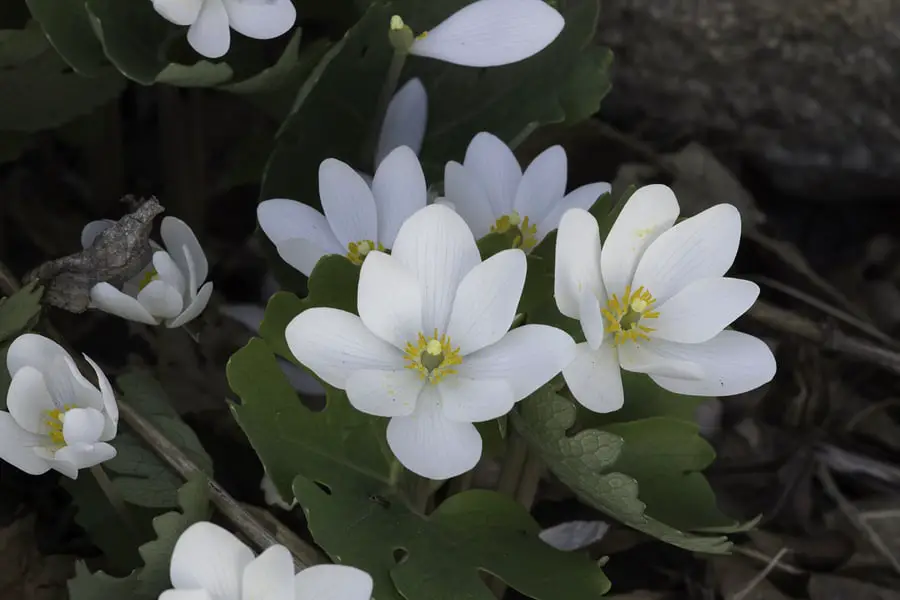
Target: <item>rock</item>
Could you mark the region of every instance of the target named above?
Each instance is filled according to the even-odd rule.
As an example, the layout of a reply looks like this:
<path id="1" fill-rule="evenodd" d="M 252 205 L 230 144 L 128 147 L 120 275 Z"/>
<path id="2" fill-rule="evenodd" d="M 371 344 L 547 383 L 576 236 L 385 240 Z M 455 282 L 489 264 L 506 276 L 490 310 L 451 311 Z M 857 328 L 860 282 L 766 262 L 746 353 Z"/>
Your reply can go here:
<path id="1" fill-rule="evenodd" d="M 891 197 L 900 183 L 900 4 L 889 0 L 699 0 L 684 2 L 666 0 L 603 0 L 597 40 L 613 49 L 616 56 L 613 90 L 604 102 L 602 116 L 618 125 L 639 125 L 642 133 L 663 139 L 698 139 L 717 149 L 738 150 L 782 192 L 811 199 L 832 200 Z"/>

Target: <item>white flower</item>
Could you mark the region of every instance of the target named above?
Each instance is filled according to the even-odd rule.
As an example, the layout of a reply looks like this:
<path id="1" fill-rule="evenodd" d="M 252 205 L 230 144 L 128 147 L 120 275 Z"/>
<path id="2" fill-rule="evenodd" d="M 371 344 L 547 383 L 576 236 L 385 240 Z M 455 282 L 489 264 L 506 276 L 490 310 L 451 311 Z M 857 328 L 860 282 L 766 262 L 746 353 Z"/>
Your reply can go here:
<path id="1" fill-rule="evenodd" d="M 492 134 L 481 132 L 474 137 L 467 148 L 463 164 L 451 161 L 445 167 L 445 199 L 467 221 L 477 240 L 491 232 L 504 233 L 512 228 L 521 238 L 520 247 L 528 251 L 538 244 L 547 234 L 557 228 L 562 214 L 570 208 L 590 208 L 599 197 L 610 190 L 609 183 L 595 183 L 584 185 L 566 195 L 567 171 L 567 158 L 562 146 L 552 146 L 537 156 L 523 173 L 516 158 L 508 146 Z"/>
<path id="2" fill-rule="evenodd" d="M 388 105 L 380 130 L 376 148 L 375 163 L 376 167 L 395 149 L 401 146 L 408 146 L 417 156 L 421 149 L 427 125 L 428 107 L 427 93 L 420 79 L 412 78 L 397 90 Z"/>
<path id="3" fill-rule="evenodd" d="M 200 54 L 209 58 L 219 58 L 228 52 L 230 45 L 230 28 L 253 39 L 271 39 L 282 35 L 292 28 L 296 20 L 296 11 L 292 0 L 153 0 L 153 6 L 160 15 L 174 24 L 182 26 L 190 26 L 187 36 L 188 43 Z"/>
<path id="4" fill-rule="evenodd" d="M 257 212 L 260 227 L 275 245 L 282 259 L 300 272 L 308 276 L 319 259 L 325 254 L 342 254 L 359 265 L 371 251 L 391 248 L 402 223 L 417 210 L 426 205 L 426 182 L 418 159 L 410 147 L 400 146 L 389 153 L 377 168 L 371 187 L 352 167 L 338 160 L 329 158 L 322 162 L 319 169 L 319 191 L 324 215 L 307 205 L 288 199 L 270 199 L 259 204 Z"/>
<path id="5" fill-rule="evenodd" d="M 478 0 L 457 11 L 431 30 L 421 34 L 416 38 L 409 50 L 410 54 L 433 58 L 463 66 L 482 67 L 505 65 L 523 60 L 541 51 L 557 37 L 564 27 L 564 18 L 543 0 Z"/>
<path id="6" fill-rule="evenodd" d="M 93 368 L 99 384 L 99 390 L 82 375 L 70 355 L 54 341 L 35 334 L 23 334 L 10 345 L 7 356 L 7 366 L 12 379 L 7 394 L 7 412 L 0 410 L 0 458 L 27 473 L 38 475 L 53 469 L 75 480 L 80 469 L 91 467 L 115 457 L 116 451 L 108 442 L 116 436 L 118 421 L 118 410 L 113 389 L 103 372 L 88 356 L 84 357 Z"/>
<path id="7" fill-rule="evenodd" d="M 331 308 L 310 308 L 293 319 L 284 332 L 293 355 L 330 385 L 345 390 L 352 405 L 361 412 L 391 418 L 387 431 L 387 442 L 400 462 L 413 472 L 432 479 L 447 479 L 472 469 L 480 458 L 483 443 L 473 423 L 499 418 L 557 374 L 574 357 L 574 341 L 558 328 L 530 324 L 510 331 L 527 273 L 525 255 L 518 249 L 503 251 L 482 262 L 473 236 L 463 220 L 446 206 L 431 205 L 415 213 L 401 227 L 391 255 L 373 251 L 362 266 L 357 297 L 359 316 Z"/>
<path id="8" fill-rule="evenodd" d="M 152 241 L 153 252 L 152 261 L 141 273 L 124 284 L 121 291 L 108 282 L 97 283 L 91 290 L 91 307 L 130 320 L 157 326 L 163 321 L 169 329 L 182 326 L 199 316 L 208 304 L 213 290 L 213 282 L 207 282 L 200 287 L 208 275 L 208 263 L 204 252 L 193 232 L 187 224 L 174 217 L 165 217 L 161 225 L 161 236 L 165 245 L 165 251 Z M 103 220 L 88 223 L 82 231 L 82 247 L 89 248 L 99 234 L 111 225 L 112 221 Z"/>
<path id="9" fill-rule="evenodd" d="M 648 374 L 659 386 L 675 393 L 704 396 L 725 396 L 747 392 L 773 379 L 776 364 L 768 345 L 753 336 L 724 329 L 752 306 L 760 290 L 750 281 L 722 277 L 734 262 L 740 239 L 740 214 L 733 205 L 720 204 L 673 226 L 680 212 L 673 192 L 664 185 L 649 185 L 634 192 L 614 224 L 602 250 L 596 220 L 584 210 L 570 210 L 563 217 L 557 234 L 555 296 L 560 313 L 579 320 L 587 341 L 578 345 L 576 359 L 562 371 L 572 395 L 584 406 L 596 412 L 616 411 L 624 402 L 620 369 Z"/>
<path id="10" fill-rule="evenodd" d="M 295 575 L 291 553 L 283 546 L 274 544 L 255 558 L 253 551 L 230 532 L 209 522 L 203 521 L 192 524 L 182 533 L 175 545 L 170 564 L 170 579 L 174 589 L 165 591 L 159 596 L 161 600 L 370 600 L 373 588 L 372 578 L 365 572 L 354 567 L 331 564 L 312 566 Z"/>

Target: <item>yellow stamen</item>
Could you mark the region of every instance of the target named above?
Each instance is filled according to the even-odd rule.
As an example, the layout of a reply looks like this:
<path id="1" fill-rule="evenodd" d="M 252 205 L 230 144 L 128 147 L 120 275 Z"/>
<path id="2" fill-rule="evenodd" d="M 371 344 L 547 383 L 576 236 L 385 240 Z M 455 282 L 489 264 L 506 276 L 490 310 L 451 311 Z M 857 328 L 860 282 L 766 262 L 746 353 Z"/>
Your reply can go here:
<path id="1" fill-rule="evenodd" d="M 601 311 L 608 323 L 605 332 L 612 333 L 616 344 L 621 344 L 627 341 L 650 340 L 649 334 L 656 330 L 644 324 L 646 319 L 657 319 L 660 313 L 651 309 L 656 301 L 650 292 L 641 286 L 632 292 L 631 287 L 627 285 L 621 300 L 615 293 L 610 297 L 605 308 Z"/>
<path id="2" fill-rule="evenodd" d="M 510 213 L 502 216 L 496 220 L 495 224 L 491 226 L 490 232 L 504 234 L 511 231 L 516 234 L 513 241 L 513 248 L 520 248 L 524 251 L 529 251 L 537 245 L 537 228 L 535 224 L 531 223 L 528 215 L 523 218 L 515 210 Z"/>
<path id="3" fill-rule="evenodd" d="M 150 283 L 156 279 L 158 279 L 158 273 L 154 268 L 146 272 L 138 284 L 139 290 L 143 290 Z"/>
<path id="4" fill-rule="evenodd" d="M 44 413 L 48 418 L 43 422 L 48 428 L 48 437 L 56 444 L 62 446 L 66 445 L 63 433 L 63 425 L 65 418 L 65 413 L 76 405 L 68 404 L 59 409 L 45 410 Z"/>
<path id="5" fill-rule="evenodd" d="M 408 342 L 406 346 L 404 356 L 407 362 L 404 368 L 416 370 L 422 378 L 431 383 L 437 383 L 445 376 L 457 373 L 455 366 L 463 363 L 459 351 L 459 347 L 453 347 L 450 338 L 445 334 L 440 335 L 436 328 L 431 337 L 427 338 L 420 332 L 415 342 Z"/>
<path id="6" fill-rule="evenodd" d="M 357 265 L 361 265 L 368 253 L 374 250 L 384 251 L 385 249 L 381 243 L 376 243 L 371 240 L 361 240 L 357 242 L 350 242 L 348 245 L 348 252 L 346 256 L 350 261 Z"/>
<path id="7" fill-rule="evenodd" d="M 402 30 L 405 26 L 403 19 L 398 15 L 392 15 L 390 22 L 390 29 L 396 31 Z"/>

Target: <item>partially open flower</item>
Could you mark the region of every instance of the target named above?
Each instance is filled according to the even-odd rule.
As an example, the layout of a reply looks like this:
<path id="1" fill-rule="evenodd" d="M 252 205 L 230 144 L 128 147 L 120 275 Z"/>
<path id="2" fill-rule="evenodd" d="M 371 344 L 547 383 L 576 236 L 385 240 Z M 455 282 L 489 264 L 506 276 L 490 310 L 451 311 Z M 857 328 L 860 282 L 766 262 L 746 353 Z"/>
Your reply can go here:
<path id="1" fill-rule="evenodd" d="M 251 549 L 230 532 L 209 522 L 201 521 L 189 526 L 177 540 L 171 559 L 170 576 L 173 589 L 161 593 L 160 600 L 370 600 L 373 588 L 372 576 L 357 568 L 340 565 L 315 565 L 295 574 L 291 554 L 283 545 L 272 546 L 256 557 Z"/>
<path id="2" fill-rule="evenodd" d="M 478 67 L 500 66 L 521 61 L 541 51 L 559 35 L 565 24 L 562 16 L 544 0 L 478 0 L 459 10 L 429 31 L 419 34 L 408 48 L 410 54 L 427 57 L 465 66 Z M 392 23 L 392 28 L 403 27 L 402 19 L 395 17 Z"/>
<path id="3" fill-rule="evenodd" d="M 7 395 L 7 412 L 0 410 L 0 458 L 27 473 L 37 475 L 53 469 L 75 480 L 80 469 L 92 467 L 114 457 L 117 452 L 108 442 L 116 436 L 118 421 L 118 410 L 113 389 L 103 372 L 88 356 L 84 357 L 93 368 L 98 381 L 99 389 L 89 382 L 80 372 L 70 355 L 53 340 L 31 333 L 21 335 L 10 345 L 7 356 L 7 367 L 12 378 Z"/>
<path id="4" fill-rule="evenodd" d="M 417 156 L 421 149 L 427 125 L 428 107 L 427 93 L 420 79 L 412 78 L 397 90 L 388 105 L 379 133 L 376 150 L 375 161 L 375 168 L 395 149 L 401 146 L 408 146 Z"/>
<path id="5" fill-rule="evenodd" d="M 140 274 L 124 284 L 120 290 L 108 282 L 97 283 L 91 290 L 91 307 L 130 320 L 152 325 L 163 323 L 170 328 L 180 327 L 199 316 L 208 304 L 213 290 L 212 282 L 203 283 L 208 275 L 208 263 L 204 252 L 193 232 L 187 224 L 174 217 L 167 217 L 162 220 L 161 234 L 166 250 L 151 242 L 155 250 L 152 260 Z M 82 235 L 82 245 L 86 248 L 91 246 L 97 235 L 114 222 L 108 221 L 94 221 L 85 226 Z"/>
<path id="6" fill-rule="evenodd" d="M 451 478 L 475 467 L 481 455 L 482 440 L 474 424 L 506 415 L 516 404 L 553 378 L 574 357 L 574 342 L 566 332 L 544 325 L 525 325 L 510 331 L 526 278 L 526 255 L 518 249 L 502 251 L 482 262 L 474 238 L 463 220 L 448 207 L 433 205 L 420 210 L 402 225 L 391 255 L 374 251 L 362 266 L 357 297 L 359 315 L 331 308 L 309 308 L 293 319 L 284 334 L 293 355 L 328 384 L 346 391 L 351 405 L 364 413 L 392 418 L 387 429 L 387 443 L 402 464 L 415 473 L 435 480 Z"/>
<path id="7" fill-rule="evenodd" d="M 576 359 L 562 371 L 571 393 L 584 406 L 599 413 L 620 409 L 624 400 L 620 369 L 648 374 L 657 385 L 675 393 L 702 396 L 725 396 L 747 392 L 772 380 L 777 366 L 768 345 L 751 335 L 724 329 L 751 307 L 760 292 L 756 283 L 724 276 L 734 261 L 740 240 L 740 214 L 733 205 L 719 204 L 675 225 L 680 208 L 672 191 L 664 185 L 649 185 L 634 192 L 614 224 L 601 251 L 598 223 L 587 211 L 576 209 L 566 212 L 559 227 L 556 250 L 555 297 L 560 313 L 579 320 L 587 341 L 578 345 Z"/>
<path id="8" fill-rule="evenodd" d="M 319 167 L 319 191 L 324 215 L 307 205 L 288 199 L 270 199 L 259 204 L 257 211 L 260 227 L 275 245 L 282 259 L 300 272 L 308 276 L 319 259 L 326 254 L 342 254 L 356 264 L 361 264 L 371 251 L 390 249 L 400 227 L 408 217 L 426 205 L 427 192 L 425 179 L 417 157 L 409 147 L 401 146 L 391 151 L 378 167 L 370 187 L 359 173 L 347 164 L 335 159 L 326 159 Z"/>
<path id="9" fill-rule="evenodd" d="M 547 234 L 556 229 L 563 213 L 570 208 L 588 209 L 604 194 L 610 190 L 610 184 L 603 182 L 593 183 L 582 186 L 566 194 L 567 174 L 567 156 L 562 146 L 552 146 L 537 156 L 523 173 L 515 156 L 506 144 L 492 134 L 481 132 L 474 137 L 467 148 L 463 164 L 451 161 L 445 167 L 445 198 L 464 219 L 478 239 L 492 232 L 505 233 L 513 229 L 519 239 L 518 246 L 527 252 L 538 244 Z"/>
<path id="10" fill-rule="evenodd" d="M 177 25 L 190 26 L 187 36 L 188 42 L 199 54 L 211 58 L 218 58 L 226 54 L 230 47 L 230 28 L 250 38 L 259 39 L 271 39 L 282 35 L 292 28 L 296 20 L 296 11 L 292 0 L 153 0 L 154 9 L 166 19 Z"/>

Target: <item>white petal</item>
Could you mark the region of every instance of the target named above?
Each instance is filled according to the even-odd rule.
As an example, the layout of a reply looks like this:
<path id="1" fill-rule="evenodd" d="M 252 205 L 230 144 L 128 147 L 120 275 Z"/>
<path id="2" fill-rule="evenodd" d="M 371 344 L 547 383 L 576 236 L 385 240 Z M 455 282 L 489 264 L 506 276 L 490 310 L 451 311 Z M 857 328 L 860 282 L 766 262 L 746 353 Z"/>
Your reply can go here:
<path id="1" fill-rule="evenodd" d="M 144 306 L 150 314 L 159 319 L 168 319 L 173 318 L 181 313 L 183 306 L 183 297 L 177 290 L 167 283 L 161 280 L 154 280 L 147 284 L 138 294 L 137 299 L 140 304 Z"/>
<path id="2" fill-rule="evenodd" d="M 296 600 L 370 600 L 373 592 L 373 581 L 371 576 L 364 571 L 353 567 L 340 565 L 324 564 L 307 568 L 295 575 L 295 584 Z"/>
<path id="3" fill-rule="evenodd" d="M 204 0 L 153 0 L 153 6 L 157 13 L 169 21 L 180 26 L 186 26 L 191 25 L 198 17 Z"/>
<path id="4" fill-rule="evenodd" d="M 324 212 L 332 230 L 342 247 L 346 247 L 349 243 L 364 240 L 377 241 L 377 221 L 376 206 L 371 189 L 357 172 L 348 165 L 336 159 L 330 158 L 322 162 L 319 169 L 319 192 Z"/>
<path id="5" fill-rule="evenodd" d="M 390 371 L 382 370 L 362 370 L 354 372 L 346 379 L 346 390 L 349 401 L 357 410 L 372 415 L 385 417 L 408 416 L 414 412 L 419 395 L 426 382 L 416 371 L 403 368 Z"/>
<path id="6" fill-rule="evenodd" d="M 776 371 L 776 363 L 772 352 L 764 342 L 752 336 L 738 332 L 726 330 L 707 342 L 696 344 L 686 344 L 666 343 L 667 350 L 684 360 L 688 360 L 698 365 L 703 369 L 704 377 L 700 380 L 691 380 L 652 375 L 651 378 L 660 386 L 675 393 L 702 396 L 727 396 L 743 393 L 757 388 L 772 380 Z"/>
<path id="7" fill-rule="evenodd" d="M 739 246 L 741 229 L 740 214 L 733 205 L 721 204 L 710 208 L 676 225 L 661 235 L 646 249 L 635 272 L 632 288 L 643 286 L 652 293 L 660 305 L 693 281 L 705 278 L 722 277 L 733 263 Z"/>
<path id="8" fill-rule="evenodd" d="M 164 282 L 173 288 L 181 296 L 185 295 L 187 288 L 187 283 L 185 279 L 185 275 L 172 258 L 167 251 L 158 251 L 153 254 L 152 262 L 158 276 L 159 280 Z"/>
<path id="9" fill-rule="evenodd" d="M 174 217 L 166 217 L 162 220 L 160 233 L 167 250 L 183 274 L 190 273 L 192 264 L 198 284 L 205 281 L 208 275 L 208 262 L 204 252 L 196 236 L 190 227 L 182 221 Z M 192 286 L 192 290 L 198 289 Z"/>
<path id="10" fill-rule="evenodd" d="M 231 28 L 245 36 L 255 39 L 271 39 L 281 36 L 292 28 L 296 20 L 296 10 L 291 0 L 223 0 L 228 15 Z"/>
<path id="11" fill-rule="evenodd" d="M 212 598 L 206 590 L 194 589 L 196 590 L 167 590 L 162 593 L 158 600 L 217 600 Z"/>
<path id="12" fill-rule="evenodd" d="M 199 316 L 205 308 L 210 300 L 213 289 L 213 282 L 207 282 L 201 287 L 196 296 L 185 310 L 173 320 L 167 322 L 166 326 L 169 328 L 176 328 L 184 325 Z"/>
<path id="13" fill-rule="evenodd" d="M 9 414 L 22 429 L 34 434 L 46 434 L 48 429 L 46 422 L 49 418 L 47 411 L 54 411 L 57 407 L 48 389 L 43 374 L 32 366 L 24 366 L 16 371 L 9 386 L 6 399 Z"/>
<path id="14" fill-rule="evenodd" d="M 243 571 L 242 590 L 242 598 L 253 600 L 294 600 L 294 569 L 292 555 L 284 546 L 275 545 L 268 548 L 252 561 Z"/>
<path id="15" fill-rule="evenodd" d="M 719 333 L 752 306 L 759 294 L 759 286 L 749 281 L 730 278 L 717 277 L 697 280 L 687 286 L 667 301 L 654 309 L 659 312 L 659 316 L 653 323 L 653 337 L 681 343 L 698 343 L 707 341 Z"/>
<path id="16" fill-rule="evenodd" d="M 594 412 L 607 413 L 620 409 L 624 403 L 624 393 L 616 347 L 612 344 L 605 344 L 594 350 L 586 342 L 576 346 L 576 355 L 573 361 L 563 369 L 563 376 L 572 395 L 582 406 Z"/>
<path id="17" fill-rule="evenodd" d="M 610 184 L 602 182 L 583 185 L 574 190 L 557 202 L 537 225 L 536 238 L 541 242 L 550 232 L 558 228 L 562 216 L 570 209 L 577 208 L 588 210 L 594 205 L 601 196 L 609 192 L 611 188 Z"/>
<path id="18" fill-rule="evenodd" d="M 106 418 L 106 422 L 100 441 L 108 441 L 114 438 L 116 434 L 119 417 L 119 412 L 114 390 L 111 384 L 106 376 L 97 364 L 88 356 L 85 353 L 83 356 L 93 369 L 98 380 L 103 406 L 103 412 Z"/>
<path id="19" fill-rule="evenodd" d="M 48 370 L 43 372 L 47 387 L 57 403 L 67 404 L 80 408 L 90 408 L 103 411 L 103 398 L 95 386 L 84 377 L 71 357 L 66 354 L 56 359 L 55 363 Z"/>
<path id="20" fill-rule="evenodd" d="M 563 17 L 543 0 L 480 0 L 462 8 L 433 29 L 423 38 L 417 39 L 410 50 L 412 54 L 434 58 L 464 66 L 485 67 L 509 64 L 525 59 L 541 51 L 559 35 L 564 25 Z"/>
<path id="21" fill-rule="evenodd" d="M 287 263 L 294 268 L 308 277 L 320 259 L 327 254 L 347 254 L 342 250 L 327 250 L 305 239 L 296 238 L 280 242 L 275 246 L 280 256 Z"/>
<path id="22" fill-rule="evenodd" d="M 580 315 L 581 327 L 587 341 L 591 348 L 596 349 L 602 345 L 606 334 L 605 327 L 605 323 L 600 302 L 595 293 L 585 290 L 582 294 L 579 307 Z"/>
<path id="23" fill-rule="evenodd" d="M 466 170 L 474 176 L 485 190 L 495 220 L 511 212 L 519 184 L 522 177 L 522 170 L 515 156 L 506 144 L 490 133 L 481 132 L 474 137 L 468 146 L 463 163 Z"/>
<path id="24" fill-rule="evenodd" d="M 112 459 L 117 453 L 114 447 L 106 443 L 91 443 L 75 442 L 67 445 L 56 452 L 54 456 L 54 460 L 50 463 L 52 467 L 70 478 L 75 478 L 71 472 L 72 466 L 76 471 L 76 476 L 78 470 L 92 467 Z"/>
<path id="25" fill-rule="evenodd" d="M 324 215 L 307 205 L 288 199 L 269 199 L 260 203 L 257 208 L 257 216 L 260 227 L 270 240 L 276 245 L 297 238 L 307 240 L 326 251 L 333 253 L 342 253 L 346 251 L 344 246 L 339 243 Z"/>
<path id="26" fill-rule="evenodd" d="M 443 480 L 462 474 L 474 468 L 481 456 L 482 442 L 480 435 L 474 425 L 450 420 L 443 416 L 440 404 L 441 400 L 434 385 L 427 385 L 420 396 L 415 412 L 411 416 L 392 418 L 387 427 L 387 442 L 401 464 L 414 473 L 433 480 Z"/>
<path id="27" fill-rule="evenodd" d="M 468 224 L 477 240 L 489 233 L 496 220 L 486 192 L 477 178 L 461 164 L 451 161 L 446 164 L 444 184 L 446 197 L 443 201 L 459 214 Z"/>
<path id="28" fill-rule="evenodd" d="M 458 369 L 459 376 L 475 379 L 504 379 L 512 386 L 517 402 L 532 393 L 559 373 L 575 356 L 575 343 L 569 335 L 554 327 L 533 324 L 523 326 L 510 331 L 501 341 L 464 358 Z"/>
<path id="29" fill-rule="evenodd" d="M 554 295 L 558 309 L 564 316 L 580 319 L 580 303 L 584 292 L 592 292 L 599 302 L 606 305 L 606 292 L 603 285 L 600 267 L 601 245 L 597 220 L 584 209 L 573 209 L 563 214 L 556 240 Z"/>
<path id="30" fill-rule="evenodd" d="M 226 530 L 209 522 L 202 521 L 189 526 L 181 535 L 175 544 L 170 563 L 170 577 L 173 587 L 177 589 L 206 589 L 214 598 L 235 599 L 241 598 L 241 576 L 245 568 L 254 558 L 253 552 L 235 536 Z"/>
<path id="31" fill-rule="evenodd" d="M 547 216 L 554 205 L 564 197 L 567 179 L 567 159 L 565 150 L 559 145 L 546 149 L 535 158 L 526 169 L 518 186 L 514 202 L 514 207 L 521 217 L 529 217 L 531 223 L 538 224 Z"/>
<path id="32" fill-rule="evenodd" d="M 294 357 L 328 384 L 345 390 L 347 379 L 353 372 L 366 369 L 389 370 L 403 368 L 404 362 L 402 355 L 397 349 L 377 337 L 367 329 L 356 315 L 332 308 L 318 307 L 305 310 L 294 318 L 285 329 L 285 338 Z"/>
<path id="33" fill-rule="evenodd" d="M 65 412 L 63 416 L 63 435 L 67 444 L 92 444 L 98 441 L 104 429 L 105 421 L 103 413 L 94 409 L 86 408 L 75 408 Z"/>
<path id="34" fill-rule="evenodd" d="M 669 377 L 697 380 L 703 377 L 702 368 L 697 364 L 667 350 L 667 346 L 672 346 L 671 342 L 652 339 L 638 343 L 629 342 L 619 345 L 618 349 L 620 365 L 624 369 L 629 371 L 659 375 Z"/>
<path id="35" fill-rule="evenodd" d="M 473 268 L 461 281 L 455 297 L 447 331 L 453 345 L 459 347 L 461 355 L 465 356 L 500 340 L 508 331 L 515 316 L 526 278 L 526 257 L 520 249 L 510 249 L 499 252 Z"/>
<path id="36" fill-rule="evenodd" d="M 467 423 L 483 422 L 506 415 L 514 406 L 516 400 L 511 384 L 501 379 L 475 380 L 457 376 L 445 378 L 437 387 L 442 400 L 443 416 L 449 420 Z"/>
<path id="37" fill-rule="evenodd" d="M 601 266 L 606 289 L 611 294 L 622 295 L 626 286 L 630 284 L 642 255 L 653 241 L 672 226 L 679 214 L 679 206 L 674 194 L 667 186 L 654 184 L 642 187 L 633 193 L 614 223 L 606 240 L 601 256 Z"/>
<path id="38" fill-rule="evenodd" d="M 81 242 L 82 248 L 86 249 L 92 246 L 95 240 L 100 233 L 115 224 L 116 222 L 112 220 L 105 219 L 88 222 L 83 229 L 81 235 Z"/>
<path id="39" fill-rule="evenodd" d="M 160 322 L 136 299 L 125 294 L 106 282 L 102 282 L 95 285 L 91 290 L 91 303 L 92 307 L 122 318 L 151 325 L 156 325 Z"/>
<path id="40" fill-rule="evenodd" d="M 420 151 L 426 130 L 428 109 L 426 89 L 419 78 L 412 78 L 395 93 L 388 105 L 379 135 L 375 159 L 376 169 L 392 150 L 400 146 L 408 146 L 417 156 Z"/>
<path id="41" fill-rule="evenodd" d="M 26 333 L 17 337 L 10 346 L 7 353 L 7 369 L 12 377 L 18 370 L 26 366 L 32 367 L 43 373 L 50 371 L 54 368 L 69 355 L 58 343 L 44 336 L 32 333 Z"/>
<path id="42" fill-rule="evenodd" d="M 44 443 L 45 438 L 26 431 L 20 427 L 9 413 L 0 410 L 0 459 L 21 470 L 32 475 L 39 475 L 47 472 L 50 468 L 48 461 L 35 454 L 34 447 Z"/>
<path id="43" fill-rule="evenodd" d="M 200 54 L 209 58 L 220 58 L 228 52 L 230 45 L 230 34 L 229 19 L 222 0 L 203 0 L 202 7 L 197 18 L 188 30 L 187 39 L 190 45 Z"/>
<path id="44" fill-rule="evenodd" d="M 392 255 L 412 272 L 419 283 L 423 298 L 422 326 L 424 331 L 431 332 L 436 328 L 440 332 L 445 332 L 458 286 L 467 273 L 481 261 L 479 252 L 471 232 L 461 217 L 451 209 L 440 205 L 430 205 L 418 211 L 403 224 L 394 243 Z"/>
<path id="45" fill-rule="evenodd" d="M 377 212 L 377 223 L 378 227 L 377 240 L 387 248 L 391 248 L 401 225 L 414 213 L 426 205 L 427 189 L 423 172 L 416 155 L 409 147 L 399 146 L 390 152 L 379 165 L 375 173 L 372 184 L 372 191 Z"/>
<path id="46" fill-rule="evenodd" d="M 362 266 L 359 281 L 357 299 L 359 316 L 365 326 L 378 337 L 403 351 L 408 343 L 414 342 L 422 331 L 422 296 L 418 281 L 406 267 L 393 257 L 377 250 L 369 253 Z"/>

